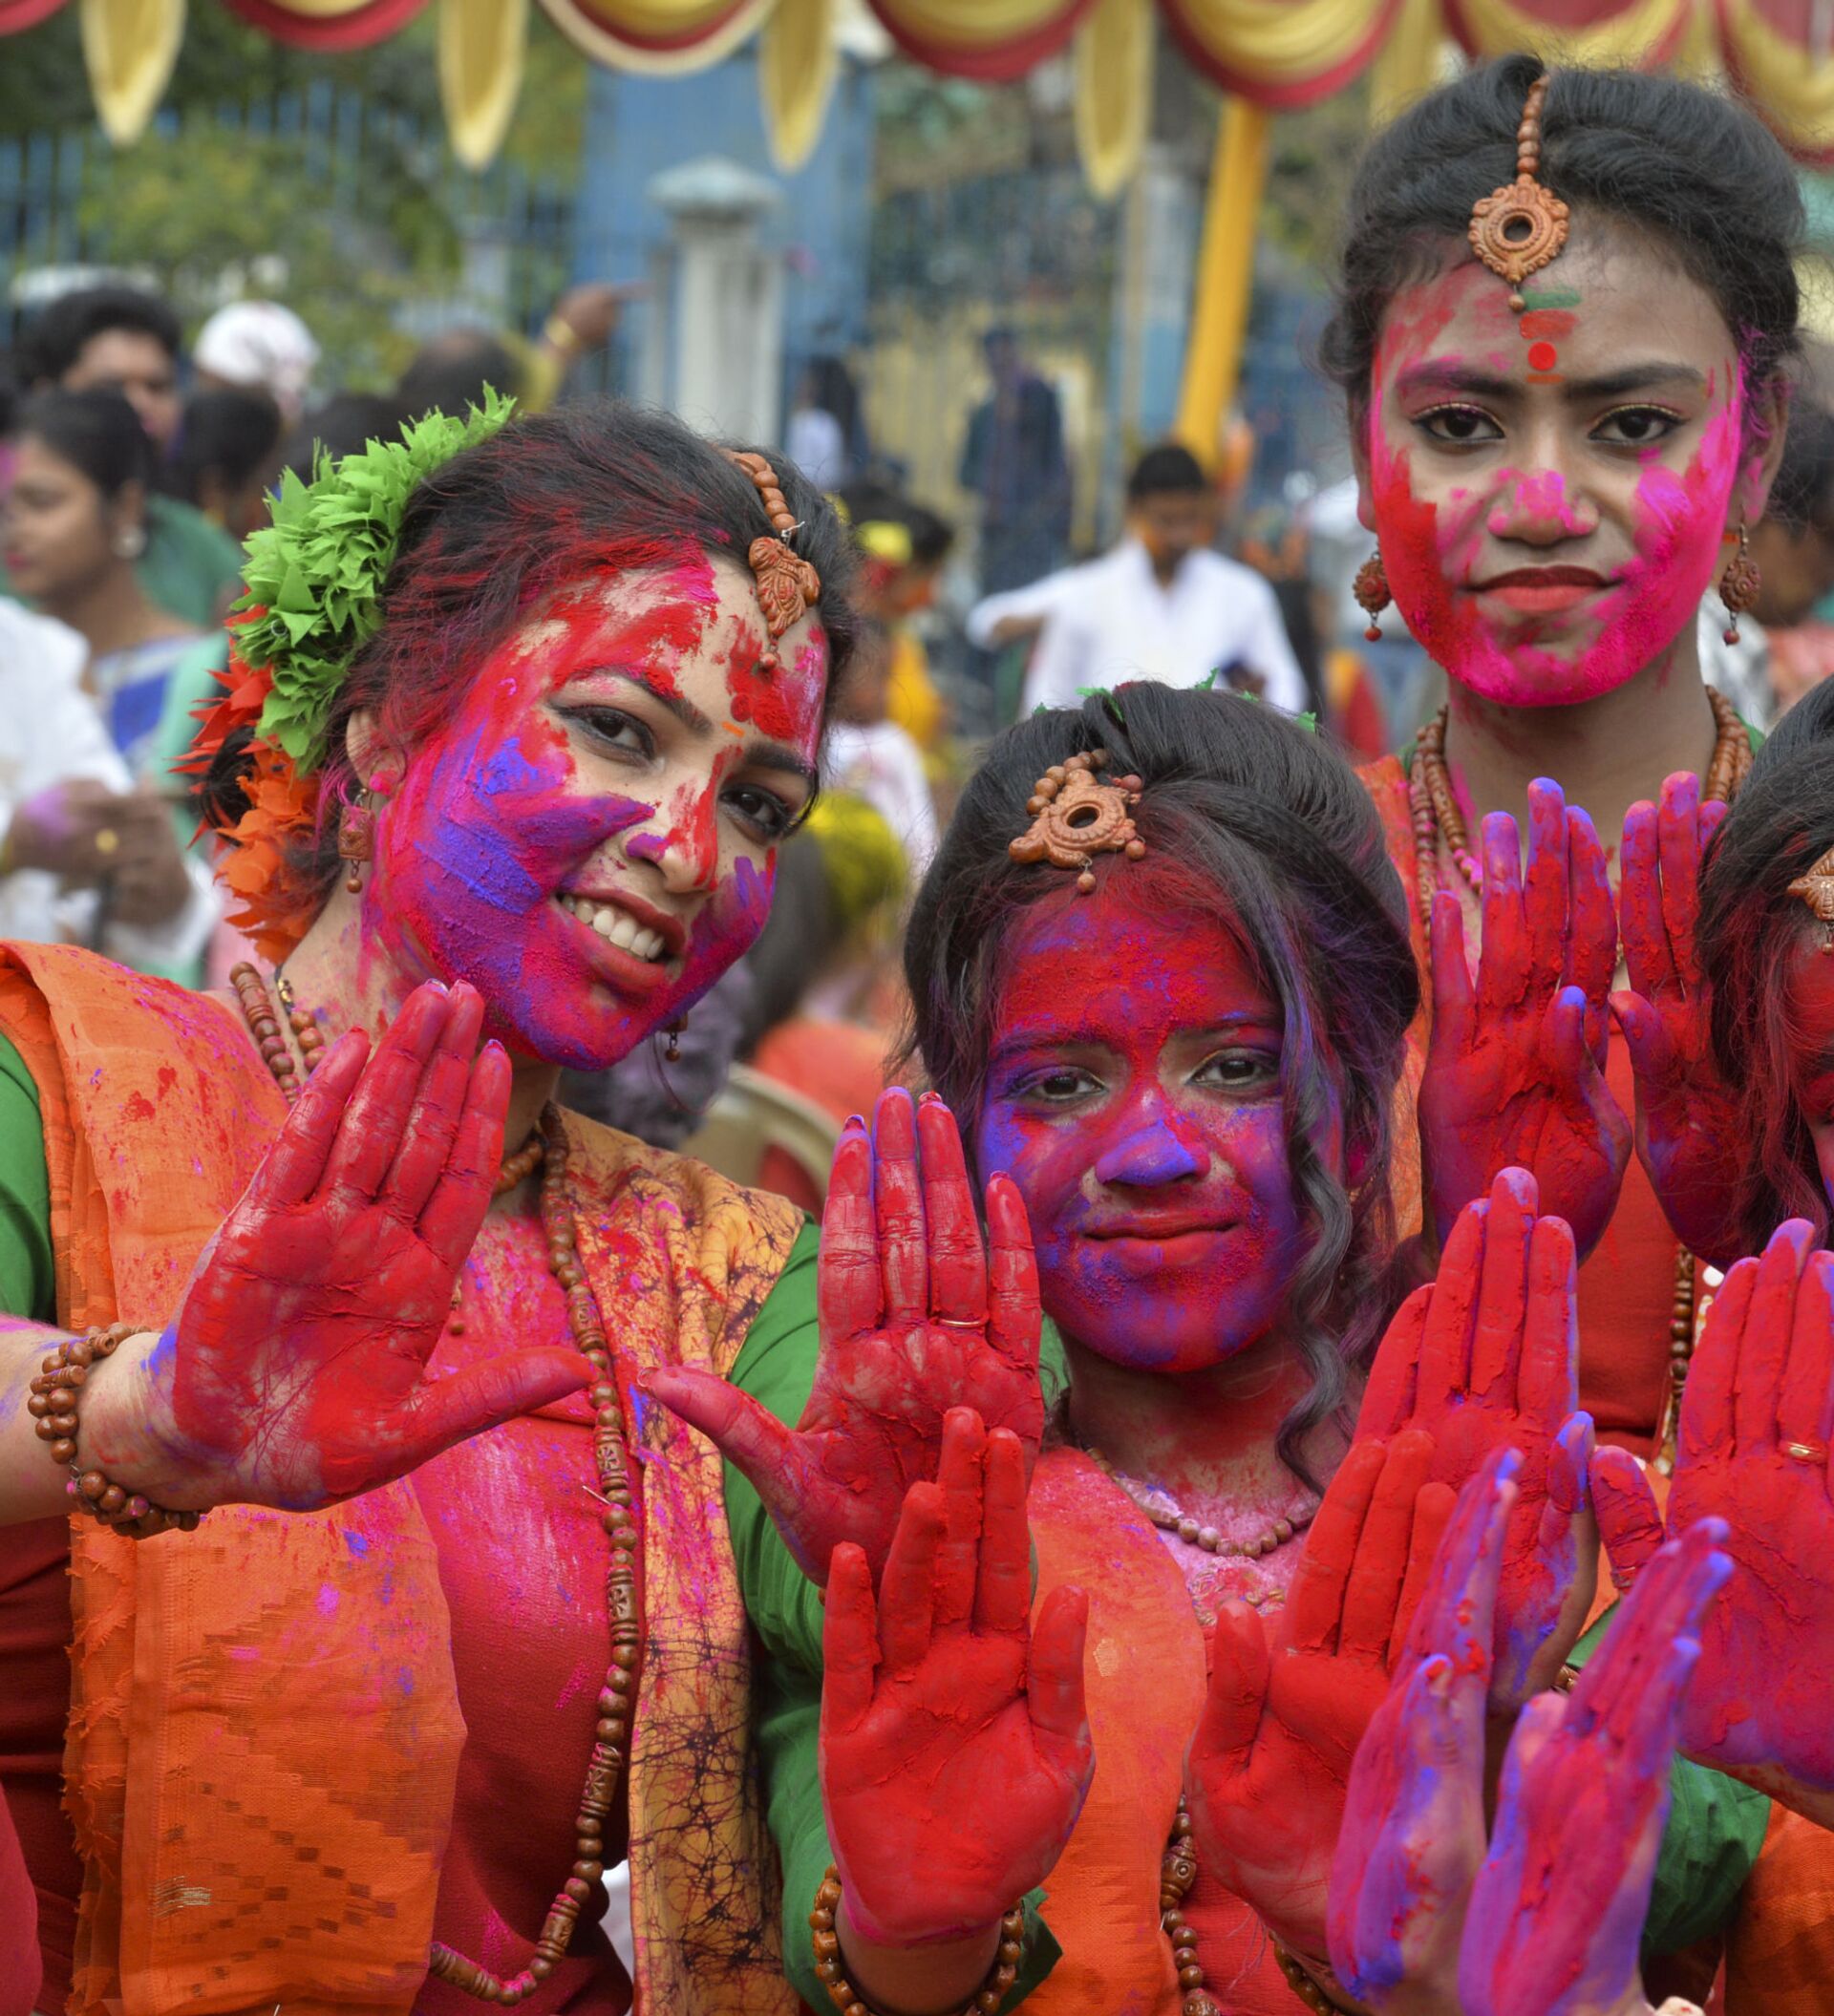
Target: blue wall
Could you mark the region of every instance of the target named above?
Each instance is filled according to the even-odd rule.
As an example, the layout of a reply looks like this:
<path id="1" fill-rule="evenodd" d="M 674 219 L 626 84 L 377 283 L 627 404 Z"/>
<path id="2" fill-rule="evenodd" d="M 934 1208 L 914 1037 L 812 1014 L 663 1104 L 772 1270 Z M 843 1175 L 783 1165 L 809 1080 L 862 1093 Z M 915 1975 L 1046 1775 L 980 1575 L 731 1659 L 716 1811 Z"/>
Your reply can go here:
<path id="1" fill-rule="evenodd" d="M 771 163 L 759 106 L 756 60 L 749 48 L 708 72 L 684 77 L 651 78 L 597 69 L 591 82 L 576 212 L 577 278 L 629 281 L 647 278 L 650 249 L 668 240 L 666 219 L 644 196 L 650 181 L 662 171 L 706 156 L 723 156 L 771 179 L 784 190 L 784 202 L 763 226 L 762 239 L 787 253 L 785 355 L 790 373 L 811 352 L 842 350 L 864 340 L 873 166 L 873 83 L 870 70 L 843 59 L 819 145 L 800 172 L 785 178 Z M 620 345 L 627 362 L 641 354 L 643 305 L 639 302 L 629 312 Z"/>

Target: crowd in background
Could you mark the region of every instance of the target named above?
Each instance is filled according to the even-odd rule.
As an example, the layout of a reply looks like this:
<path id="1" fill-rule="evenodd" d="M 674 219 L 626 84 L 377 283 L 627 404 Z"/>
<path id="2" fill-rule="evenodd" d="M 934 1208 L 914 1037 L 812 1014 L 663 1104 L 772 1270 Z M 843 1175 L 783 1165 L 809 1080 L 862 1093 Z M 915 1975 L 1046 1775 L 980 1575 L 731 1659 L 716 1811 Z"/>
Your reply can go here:
<path id="1" fill-rule="evenodd" d="M 856 377 L 840 357 L 814 357 L 797 373 L 783 449 L 839 500 L 855 543 L 864 645 L 832 713 L 821 809 L 783 850 L 776 915 L 764 941 L 702 1005 L 669 1062 L 648 1050 L 568 1094 L 584 1110 L 669 1146 L 690 1139 L 809 1205 L 818 1201 L 835 1128 L 885 1084 L 903 1019 L 896 969 L 900 922 L 981 739 L 1021 713 L 1142 675 L 1178 687 L 1219 682 L 1315 719 L 1360 758 L 1373 759 L 1409 735 L 1442 696 L 1441 680 L 1397 625 L 1369 635 L 1350 585 L 1368 546 L 1350 479 L 1275 516 L 1242 511 L 1253 444 L 1237 427 L 1211 468 L 1173 442 L 1145 447 L 1128 473 L 1121 537 L 1084 558 L 1071 550 L 1077 484 L 1057 390 L 1030 365 L 1013 329 L 985 333 L 986 386 L 965 414 L 959 476 L 975 521 L 959 526 L 907 492 L 900 468 L 876 454 Z M 240 596 L 240 553 L 281 483 L 435 407 L 456 413 L 493 386 L 536 410 L 566 395 L 572 367 L 609 340 L 626 294 L 586 285 L 562 296 L 537 342 L 463 327 L 426 342 L 386 395 L 321 384 L 311 330 L 287 307 L 250 300 L 220 309 L 186 346 L 177 314 L 154 294 L 114 284 L 79 287 L 43 306 L 20 332 L 0 390 L 0 936 L 88 944 L 139 969 L 189 984 L 219 984 L 247 947 L 223 921 L 183 767 L 196 718 L 228 662 L 224 622 Z M 1770 514 L 1752 534 L 1764 597 L 1731 645 L 1711 597 L 1700 617 L 1707 674 L 1760 730 L 1834 668 L 1834 418 L 1811 404 L 1794 416 Z M 715 1109 L 744 1121 L 734 1142 L 706 1132 Z"/>

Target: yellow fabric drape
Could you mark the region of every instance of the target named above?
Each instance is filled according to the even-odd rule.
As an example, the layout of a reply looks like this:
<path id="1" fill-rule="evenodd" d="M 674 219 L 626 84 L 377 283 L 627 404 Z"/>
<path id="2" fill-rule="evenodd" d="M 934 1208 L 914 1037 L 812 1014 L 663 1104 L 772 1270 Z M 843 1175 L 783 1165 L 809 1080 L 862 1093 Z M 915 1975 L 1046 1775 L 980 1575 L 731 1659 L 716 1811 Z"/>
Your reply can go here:
<path id="1" fill-rule="evenodd" d="M 1109 198 L 1124 186 L 1137 172 L 1151 118 L 1156 22 L 1149 0 L 1100 0 L 1080 28 L 1074 47 L 1076 70 L 1075 123 L 1079 155 L 1089 185 L 1097 197 Z"/>
<path id="2" fill-rule="evenodd" d="M 1608 12 L 1601 10 L 1581 28 L 1542 18 L 1533 6 L 1519 6 L 1511 0 L 1456 0 L 1447 10 L 1455 32 L 1474 55 L 1491 56 L 1527 49 L 1552 60 L 1582 67 L 1659 66 L 1673 53 L 1695 11 L 1696 0 L 1633 0 Z"/>
<path id="3" fill-rule="evenodd" d="M 1223 104 L 1210 179 L 1176 429 L 1177 435 L 1207 468 L 1214 466 L 1219 450 L 1221 427 L 1239 377 L 1252 281 L 1256 224 L 1265 180 L 1270 115 L 1263 108 L 1230 96 Z"/>
<path id="4" fill-rule="evenodd" d="M 314 20 L 329 20 L 358 12 L 368 0 L 272 0 L 272 4 L 285 12 Z"/>
<path id="5" fill-rule="evenodd" d="M 529 0 L 440 0 L 437 32 L 438 75 L 444 117 L 455 155 L 468 169 L 480 170 L 494 159 L 513 117 L 522 80 Z"/>
<path id="6" fill-rule="evenodd" d="M 1718 0 L 1718 29 L 1726 65 L 1785 144 L 1800 155 L 1824 161 L 1834 157 L 1834 53 L 1811 51 L 1772 25 L 1750 0 Z"/>
<path id="7" fill-rule="evenodd" d="M 679 75 L 705 69 L 724 59 L 756 32 L 773 9 L 773 0 L 542 0 L 543 10 L 566 37 L 588 57 L 607 66 L 642 74 Z"/>
<path id="8" fill-rule="evenodd" d="M 776 166 L 786 174 L 800 168 L 810 156 L 820 137 L 839 68 L 836 24 L 838 0 L 778 0 L 760 37 L 758 64 L 760 95 L 771 154 Z"/>
<path id="9" fill-rule="evenodd" d="M 1439 0 L 1403 0 L 1386 39 L 1371 69 L 1371 119 L 1374 126 L 1383 126 L 1437 82 L 1445 32 Z"/>
<path id="10" fill-rule="evenodd" d="M 1396 6 L 1396 0 L 1161 0 L 1162 6 L 1196 59 L 1258 96 L 1262 88 L 1300 103 L 1315 81 L 1321 89 L 1335 89 L 1354 75 L 1360 60 L 1372 55 Z"/>
<path id="11" fill-rule="evenodd" d="M 165 91 L 183 36 L 185 0 L 81 0 L 79 15 L 80 34 L 86 67 L 100 123 L 113 144 L 128 145 L 139 137 Z"/>

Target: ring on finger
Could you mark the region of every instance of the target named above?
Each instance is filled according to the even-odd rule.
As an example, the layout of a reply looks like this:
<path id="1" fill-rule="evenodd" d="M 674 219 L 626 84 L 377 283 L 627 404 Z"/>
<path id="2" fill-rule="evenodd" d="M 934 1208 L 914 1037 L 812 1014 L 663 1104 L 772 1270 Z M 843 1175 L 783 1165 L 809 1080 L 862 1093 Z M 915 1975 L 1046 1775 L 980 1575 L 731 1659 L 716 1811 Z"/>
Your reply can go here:
<path id="1" fill-rule="evenodd" d="M 941 1326 L 953 1327 L 979 1332 L 984 1331 L 987 1326 L 987 1319 L 983 1317 L 969 1319 L 955 1319 L 938 1316 L 930 1320 Z"/>
<path id="2" fill-rule="evenodd" d="M 1782 1454 L 1790 1459 L 1806 1464 L 1822 1466 L 1826 1464 L 1829 1453 L 1828 1444 L 1822 1442 L 1789 1441 L 1782 1445 Z"/>

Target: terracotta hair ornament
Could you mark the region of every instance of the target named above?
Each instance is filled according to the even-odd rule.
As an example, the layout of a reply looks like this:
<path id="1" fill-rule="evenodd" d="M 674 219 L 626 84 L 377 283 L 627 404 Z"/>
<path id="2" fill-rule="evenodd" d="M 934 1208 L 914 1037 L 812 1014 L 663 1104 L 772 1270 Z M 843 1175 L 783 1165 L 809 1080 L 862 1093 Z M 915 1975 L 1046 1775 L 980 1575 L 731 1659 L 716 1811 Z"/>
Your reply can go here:
<path id="1" fill-rule="evenodd" d="M 1071 755 L 1063 764 L 1053 766 L 1037 782 L 1025 809 L 1034 817 L 1028 832 L 1009 842 L 1010 857 L 1021 862 L 1048 861 L 1052 866 L 1079 870 L 1077 887 L 1084 895 L 1094 890 L 1093 859 L 1099 853 L 1122 853 L 1129 860 L 1140 860 L 1147 850 L 1129 813 L 1141 798 L 1141 779 L 1130 774 L 1113 781 L 1098 780 L 1094 773 L 1107 767 L 1107 750 Z"/>
<path id="2" fill-rule="evenodd" d="M 754 540 L 746 556 L 757 580 L 757 592 L 770 636 L 774 644 L 818 602 L 822 588 L 815 566 L 796 554 L 790 542 L 800 524 L 789 509 L 773 467 L 760 455 L 728 450 L 729 457 L 753 480 L 774 532 Z"/>
<path id="3" fill-rule="evenodd" d="M 1569 208 L 1537 180 L 1541 149 L 1541 122 L 1549 79 L 1544 74 L 1530 89 L 1518 130 L 1517 180 L 1476 202 L 1467 234 L 1479 260 L 1511 286 L 1510 306 L 1519 314 L 1526 305 L 1521 290 L 1523 281 L 1550 263 L 1567 244 Z"/>
<path id="4" fill-rule="evenodd" d="M 1787 894 L 1803 902 L 1823 927 L 1823 953 L 1834 953 L 1834 848 L 1830 848 L 1816 860 L 1804 875 L 1796 879 L 1788 885 Z"/>

